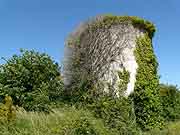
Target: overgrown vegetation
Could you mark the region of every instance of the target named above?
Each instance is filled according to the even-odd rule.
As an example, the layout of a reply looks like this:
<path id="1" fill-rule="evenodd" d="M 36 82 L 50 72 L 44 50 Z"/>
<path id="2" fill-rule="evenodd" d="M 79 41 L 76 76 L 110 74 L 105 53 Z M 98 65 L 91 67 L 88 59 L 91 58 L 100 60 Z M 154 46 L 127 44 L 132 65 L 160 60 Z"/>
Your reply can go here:
<path id="1" fill-rule="evenodd" d="M 4 100 L 4 105 L 2 102 L 0 105 L 0 123 L 2 124 L 10 122 L 16 119 L 16 110 L 14 106 L 13 105 L 12 98 L 10 96 L 6 96 Z"/>
<path id="2" fill-rule="evenodd" d="M 97 19 L 93 25 L 91 25 L 91 29 L 94 30 L 96 30 L 103 27 L 104 28 L 108 28 L 114 25 L 123 23 L 126 24 L 132 23 L 134 27 L 138 27 L 140 29 L 145 31 L 145 33 L 146 31 L 148 35 L 151 39 L 153 37 L 156 30 L 156 29 L 153 23 L 150 22 L 140 18 L 136 16 L 116 16 L 109 14 L 107 15 L 105 15 L 102 17 L 102 21 L 101 19 Z"/>
<path id="3" fill-rule="evenodd" d="M 180 131 L 180 121 L 175 121 L 177 122 L 171 122 L 167 123 L 166 127 L 161 130 L 159 129 L 153 129 L 147 132 L 144 132 L 143 135 L 179 135 Z"/>
<path id="4" fill-rule="evenodd" d="M 101 27 L 107 28 L 120 23 L 131 23 L 135 26 L 145 31 L 145 35 L 137 38 L 136 45 L 135 54 L 138 65 L 138 71 L 136 76 L 135 91 L 130 97 L 124 97 L 124 91 L 126 90 L 130 75 L 129 72 L 124 69 L 119 74 L 119 87 L 120 97 L 114 96 L 113 93 L 109 95 L 100 92 L 101 87 L 94 86 L 94 77 L 89 70 L 82 73 L 81 66 L 81 51 L 78 51 L 79 55 L 73 58 L 74 62 L 72 65 L 75 73 L 73 77 L 75 79 L 70 82 L 69 88 L 64 88 L 63 79 L 61 75 L 59 65 L 52 60 L 47 54 L 31 51 L 21 50 L 21 55 L 15 55 L 0 66 L 0 100 L 5 103 L 0 104 L 0 134 L 3 135 L 172 135 L 170 134 L 178 135 L 180 131 L 179 123 L 180 117 L 180 92 L 176 86 L 166 85 L 159 85 L 159 77 L 157 73 L 158 64 L 154 54 L 151 39 L 155 31 L 154 25 L 137 17 L 131 17 L 125 16 L 123 17 L 107 15 L 100 21 L 91 26 L 91 29 L 97 29 Z M 73 45 L 75 42 L 78 48 L 81 39 L 72 43 Z"/>
<path id="5" fill-rule="evenodd" d="M 123 43 L 119 48 L 115 49 L 111 48 L 114 44 L 114 47 L 116 42 L 112 41 L 111 36 L 112 34 L 107 30 L 109 29 L 113 26 L 115 26 L 119 24 L 125 25 L 129 27 L 128 25 L 134 26 L 136 28 L 145 33 L 151 38 L 152 38 L 155 32 L 155 26 L 150 22 L 135 16 L 120 16 L 106 15 L 102 15 L 104 16 L 99 16 L 87 22 L 70 35 L 67 42 L 67 47 L 69 50 L 66 57 L 67 57 L 67 62 L 66 60 L 64 65 L 65 72 L 67 69 L 67 73 L 66 77 L 71 76 L 67 79 L 69 79 L 67 88 L 69 89 L 68 91 L 70 95 L 77 93 L 78 89 L 74 89 L 74 86 L 81 85 L 83 81 L 84 82 L 88 81 L 89 88 L 91 83 L 92 84 L 94 88 L 94 83 L 99 84 L 97 75 L 100 71 L 101 73 L 101 68 L 107 69 L 110 64 L 111 61 L 107 61 L 110 59 L 114 60 L 116 55 L 121 54 L 120 50 L 124 49 L 120 47 L 128 44 L 128 40 L 127 42 L 123 41 Z M 101 49 L 105 50 L 106 53 L 106 48 L 107 47 L 107 51 L 108 51 L 114 54 L 110 58 L 106 57 L 109 56 L 103 52 Z M 118 34 L 122 34 L 122 35 L 119 35 L 119 40 L 123 34 L 122 33 L 126 31 L 122 28 Z M 100 72 L 100 76 L 103 76 L 104 71 L 103 70 L 101 74 Z M 102 30 L 106 35 L 102 34 L 101 36 L 101 34 Z M 99 51 L 95 50 L 99 47 Z M 101 44 L 106 44 L 102 47 Z M 114 50 L 114 52 L 111 52 L 111 50 Z M 106 41 L 107 45 L 106 43 L 102 41 Z M 97 91 L 99 92 L 101 88 Z M 102 89 L 101 93 L 103 93 Z M 108 66 L 103 66 L 106 65 Z"/>
<path id="6" fill-rule="evenodd" d="M 90 106 L 90 110 L 93 110 L 96 117 L 102 119 L 105 124 L 109 130 L 112 130 L 114 135 L 138 135 L 140 134 L 140 130 L 138 128 L 136 124 L 136 117 L 134 112 L 133 105 L 132 101 L 130 99 L 122 98 L 103 97 L 102 97 L 97 100 Z"/>
<path id="7" fill-rule="evenodd" d="M 133 94 L 133 98 L 135 106 L 135 113 L 137 118 L 137 122 L 139 126 L 143 129 L 148 130 L 155 128 L 162 128 L 163 126 L 163 118 L 161 117 L 162 109 L 159 92 L 159 77 L 157 73 L 157 69 L 158 65 L 156 58 L 153 51 L 151 40 L 148 36 L 148 35 L 143 36 L 145 37 L 140 37 L 137 39 L 137 43 L 135 52 L 136 60 L 139 66 L 137 72 L 136 78 L 135 89 Z"/>
<path id="8" fill-rule="evenodd" d="M 54 63 L 51 59 L 47 54 L 43 54 L 33 51 L 31 51 L 21 50 L 21 54 L 19 56 L 17 55 L 13 55 L 11 59 L 7 60 L 6 59 L 6 63 L 0 66 L 0 95 L 2 99 L 7 95 L 11 96 L 13 98 L 14 104 L 23 107 L 27 110 L 32 111 L 30 110 L 43 111 L 49 111 L 48 104 L 55 99 L 61 94 L 63 88 L 63 84 L 61 79 L 60 70 L 60 69 L 57 63 Z"/>
<path id="9" fill-rule="evenodd" d="M 78 134 L 87 135 L 139 135 L 143 134 L 148 135 L 155 134 L 159 135 L 172 133 L 178 135 L 179 132 L 177 128 L 179 124 L 171 123 L 166 125 L 166 129 L 158 130 L 162 121 L 160 115 L 164 117 L 167 122 L 174 121 L 179 119 L 179 103 L 180 101 L 178 88 L 174 86 L 160 85 L 160 98 L 158 92 L 159 89 L 153 89 L 157 85 L 159 87 L 158 78 L 153 78 L 156 80 L 154 86 L 153 84 L 149 85 L 144 80 L 148 80 L 146 74 L 139 74 L 140 76 L 137 75 L 136 93 L 128 98 L 116 98 L 109 96 L 101 95 L 96 93 L 97 89 L 90 86 L 89 81 L 82 81 L 81 85 L 74 87 L 79 90 L 75 97 L 67 97 L 66 93 L 64 93 L 62 81 L 58 82 L 56 82 L 54 88 L 59 88 L 52 91 L 56 102 L 51 102 L 54 100 L 47 100 L 48 107 L 53 108 L 49 114 L 43 112 L 28 112 L 18 107 L 16 113 L 14 107 L 12 107 L 12 100 L 8 95 L 5 99 L 5 104 L 1 104 L 0 110 L 3 122 L 0 123 L 0 127 L 1 129 L 0 134 L 5 135 L 34 135 L 38 134 L 47 135 L 51 134 L 54 135 L 58 134 L 63 135 L 80 135 Z M 18 70 L 14 70 L 19 74 L 13 74 L 13 71 L 8 77 L 15 77 L 16 83 L 9 82 L 12 89 L 15 84 L 22 84 L 18 86 L 26 86 L 21 79 L 17 80 L 15 75 L 22 75 L 23 70 L 19 70 L 18 66 L 22 61 L 13 63 L 14 59 L 10 59 L 1 68 L 1 73 L 10 73 L 10 69 L 18 69 Z M 23 94 L 27 91 L 10 91 L 6 85 L 1 84 L 1 98 L 3 99 L 6 94 L 12 94 L 12 97 L 15 98 L 14 103 L 16 105 L 20 105 L 13 92 L 17 92 L 19 94 Z M 129 73 L 125 70 L 119 74 L 122 80 L 119 84 L 124 84 L 124 89 L 127 85 L 127 81 L 129 78 Z M 139 49 L 150 40 L 148 39 L 140 38 L 141 44 L 139 43 Z M 33 104 L 41 109 L 34 109 L 37 111 L 41 110 L 43 106 L 47 107 L 44 101 L 39 98 L 42 106 Z M 154 65 L 148 67 L 149 69 L 147 73 L 152 73 L 152 77 L 156 73 L 156 69 L 152 68 Z M 152 127 L 156 127 L 158 129 L 154 129 L 147 132 L 143 132 L 139 129 L 152 129 Z M 39 71 L 39 76 L 45 73 L 34 67 L 35 73 Z M 141 112 L 137 112 L 138 105 L 141 105 L 142 109 L 146 109 Z M 151 60 L 152 64 L 151 56 L 155 56 L 153 54 L 148 57 L 143 57 L 143 60 Z M 144 122 L 139 118 L 147 118 L 143 128 L 141 124 Z M 34 54 L 34 51 L 24 51 L 21 53 L 30 53 Z M 161 103 L 163 111 L 161 113 L 158 108 Z M 145 56 L 151 53 L 143 51 L 146 54 L 136 54 Z M 23 57 L 21 55 L 19 56 L 15 56 L 16 60 Z M 1 77 L 1 81 L 2 83 L 5 79 Z M 154 69 L 154 72 L 150 72 L 151 69 Z M 145 89 L 140 89 L 141 85 Z M 149 91 L 144 91 L 147 87 Z M 50 91 L 48 97 L 52 94 Z M 30 64 L 34 65 L 34 61 Z M 153 107 L 155 103 L 156 108 Z M 29 110 L 22 105 L 25 109 Z M 151 125 L 152 123 L 157 125 Z M 43 56 L 48 56 L 44 54 Z M 152 109 L 151 111 L 147 109 Z M 60 73 L 58 75 L 59 78 Z"/>
<path id="10" fill-rule="evenodd" d="M 160 87 L 161 102 L 163 107 L 163 112 L 162 114 L 166 121 L 175 121 L 180 119 L 180 92 L 178 88 L 176 87 L 178 86 L 170 85 L 161 84 Z"/>
<path id="11" fill-rule="evenodd" d="M 27 112 L 24 110 L 20 108 L 17 112 L 17 118 L 14 122 L 9 125 L 6 125 L 0 124 L 0 134 L 3 135 L 114 135 L 106 128 L 101 120 L 97 119 L 89 112 L 85 110 L 78 110 L 72 107 L 65 107 L 65 106 L 61 109 L 60 107 L 58 110 L 54 110 L 49 114 L 48 115 L 42 112 L 41 113 L 33 112 Z"/>
<path id="12" fill-rule="evenodd" d="M 125 67 L 122 72 L 119 72 L 119 76 L 120 80 L 119 85 L 119 93 L 121 94 L 118 94 L 122 96 L 125 95 L 125 91 L 127 90 L 127 86 L 129 81 L 130 76 L 128 71 L 125 70 Z"/>

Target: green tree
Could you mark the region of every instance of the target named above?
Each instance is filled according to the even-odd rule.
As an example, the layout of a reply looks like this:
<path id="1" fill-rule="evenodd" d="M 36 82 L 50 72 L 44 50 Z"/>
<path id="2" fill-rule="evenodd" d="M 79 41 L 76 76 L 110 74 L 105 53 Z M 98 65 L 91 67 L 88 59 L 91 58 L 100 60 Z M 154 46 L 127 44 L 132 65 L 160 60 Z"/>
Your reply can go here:
<path id="1" fill-rule="evenodd" d="M 161 100 L 163 107 L 163 116 L 165 119 L 165 120 L 169 121 L 173 121 L 179 119 L 180 119 L 180 92 L 178 88 L 176 87 L 178 86 L 171 85 L 161 84 L 160 86 L 160 90 Z"/>
<path id="2" fill-rule="evenodd" d="M 30 51 L 24 50 L 20 50 L 21 54 L 19 55 L 14 55 L 8 60 L 6 60 L 6 63 L 0 66 L 0 93 L 1 97 L 3 97 L 7 94 L 11 96 L 13 99 L 15 105 L 21 106 L 25 108 L 26 110 L 47 111 L 48 109 L 48 104 L 54 99 L 58 98 L 58 97 L 63 89 L 63 85 L 60 73 L 60 69 L 59 65 L 52 60 L 47 54 L 43 53 L 36 52 L 32 50 Z"/>

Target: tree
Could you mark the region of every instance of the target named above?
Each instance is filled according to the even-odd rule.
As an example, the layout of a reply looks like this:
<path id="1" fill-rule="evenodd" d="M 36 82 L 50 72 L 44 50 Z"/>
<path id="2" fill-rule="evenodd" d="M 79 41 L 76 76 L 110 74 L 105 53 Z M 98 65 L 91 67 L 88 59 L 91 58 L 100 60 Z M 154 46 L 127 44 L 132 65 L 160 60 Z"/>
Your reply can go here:
<path id="1" fill-rule="evenodd" d="M 19 55 L 14 55 L 8 60 L 6 60 L 6 63 L 0 66 L 0 95 L 2 98 L 7 94 L 12 97 L 15 105 L 21 106 L 28 110 L 47 111 L 48 109 L 48 104 L 55 99 L 60 95 L 62 90 L 63 90 L 63 85 L 60 73 L 60 69 L 59 65 L 52 60 L 51 57 L 44 53 L 41 53 L 33 51 L 21 50 L 21 54 Z"/>
<path id="2" fill-rule="evenodd" d="M 180 92 L 177 86 L 165 84 L 161 84 L 160 86 L 160 90 L 161 100 L 163 107 L 163 116 L 165 119 L 165 120 L 169 121 L 173 121 L 179 119 L 180 119 Z"/>

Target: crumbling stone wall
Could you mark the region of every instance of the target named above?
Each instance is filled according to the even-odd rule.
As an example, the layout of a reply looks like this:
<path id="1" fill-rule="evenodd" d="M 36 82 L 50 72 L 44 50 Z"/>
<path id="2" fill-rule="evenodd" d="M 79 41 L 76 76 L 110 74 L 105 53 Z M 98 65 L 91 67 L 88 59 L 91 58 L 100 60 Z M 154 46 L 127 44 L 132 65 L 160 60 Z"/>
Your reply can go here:
<path id="1" fill-rule="evenodd" d="M 126 96 L 130 95 L 134 90 L 136 80 L 136 76 L 138 65 L 135 56 L 134 51 L 136 47 L 136 39 L 139 37 L 143 37 L 148 31 L 146 24 L 136 17 L 132 17 L 124 16 L 126 17 L 106 16 L 100 16 L 95 18 L 80 25 L 69 37 L 66 48 L 66 52 L 64 68 L 64 75 L 65 85 L 68 86 L 74 83 L 77 83 L 77 80 L 81 80 L 85 78 L 92 78 L 93 84 L 102 88 L 101 92 L 105 94 L 110 94 L 118 97 L 122 94 Z M 119 90 L 119 85 L 123 78 L 121 78 L 119 72 L 123 72 L 126 71 L 129 73 L 129 80 L 126 88 L 123 92 Z"/>

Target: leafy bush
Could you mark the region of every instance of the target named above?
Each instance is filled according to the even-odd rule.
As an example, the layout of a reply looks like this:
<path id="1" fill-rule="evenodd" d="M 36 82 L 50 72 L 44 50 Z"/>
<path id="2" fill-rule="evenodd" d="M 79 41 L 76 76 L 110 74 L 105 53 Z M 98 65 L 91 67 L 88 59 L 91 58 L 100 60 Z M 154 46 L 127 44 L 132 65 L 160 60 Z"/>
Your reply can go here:
<path id="1" fill-rule="evenodd" d="M 89 105 L 91 110 L 95 113 L 94 114 L 97 118 L 101 118 L 105 124 L 108 128 L 110 131 L 110 129 L 113 130 L 113 134 L 116 135 L 137 135 L 135 134 L 139 135 L 139 131 L 136 124 L 136 117 L 134 111 L 132 102 L 128 99 L 124 98 L 119 98 L 115 99 L 111 97 L 107 97 L 107 96 L 105 97 L 101 97 L 96 100 L 92 105 Z"/>
<path id="2" fill-rule="evenodd" d="M 180 119 L 180 92 L 178 88 L 176 87 L 178 86 L 169 85 L 161 84 L 160 86 L 160 90 L 161 100 L 163 107 L 163 117 L 168 121 L 173 121 L 179 119 Z"/>
<path id="3" fill-rule="evenodd" d="M 63 89 L 63 85 L 60 74 L 60 69 L 57 63 L 53 63 L 55 62 L 46 54 L 42 53 L 43 54 L 33 51 L 29 51 L 21 50 L 21 54 L 19 56 L 17 55 L 13 55 L 12 59 L 6 60 L 6 63 L 0 66 L 0 93 L 1 97 L 3 97 L 7 94 L 11 96 L 14 100 L 14 104 L 20 106 L 24 107 L 27 110 L 48 111 L 48 104 L 54 99 L 58 98 L 59 95 L 60 97 L 61 92 Z"/>
<path id="4" fill-rule="evenodd" d="M 16 111 L 14 106 L 13 105 L 12 98 L 10 96 L 6 96 L 4 100 L 4 105 L 2 102 L 0 105 L 0 120 L 1 124 L 4 123 L 6 123 L 12 121 L 16 118 Z"/>
<path id="5" fill-rule="evenodd" d="M 134 111 L 134 105 L 131 99 L 124 98 L 122 97 L 118 98 L 114 98 L 111 96 L 103 95 L 105 96 L 99 95 L 97 93 L 97 89 L 95 88 L 91 90 L 88 90 L 87 83 L 84 82 L 83 85 L 78 86 L 79 90 L 77 95 L 69 98 L 70 103 L 76 106 L 77 108 L 82 109 L 86 108 L 90 111 L 94 113 L 93 114 L 97 119 L 101 119 L 104 124 L 109 131 L 110 129 L 113 135 L 138 135 L 140 134 L 140 130 L 138 128 L 136 124 L 136 117 Z"/>

